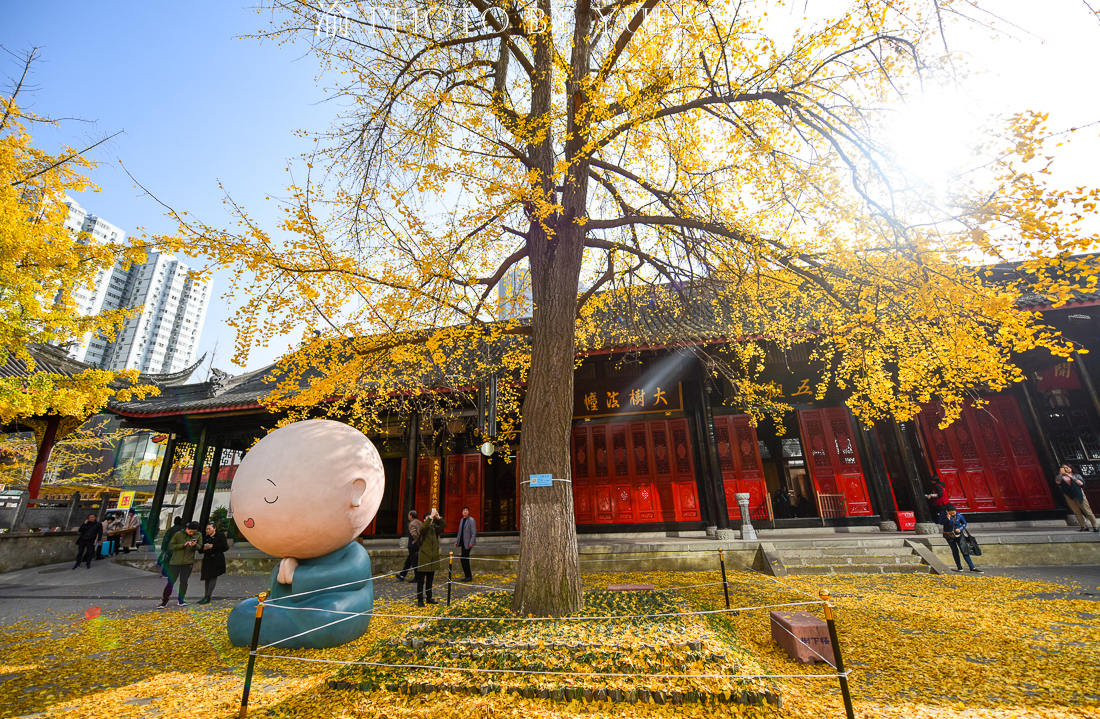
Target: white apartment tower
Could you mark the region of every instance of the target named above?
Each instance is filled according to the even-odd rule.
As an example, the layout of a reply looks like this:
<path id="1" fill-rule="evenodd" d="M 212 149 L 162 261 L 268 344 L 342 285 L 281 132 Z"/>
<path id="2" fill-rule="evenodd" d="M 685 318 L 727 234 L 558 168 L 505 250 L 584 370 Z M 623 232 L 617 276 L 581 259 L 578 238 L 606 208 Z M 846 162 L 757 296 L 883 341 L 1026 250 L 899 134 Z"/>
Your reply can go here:
<path id="1" fill-rule="evenodd" d="M 497 286 L 497 293 L 500 310 L 499 319 L 504 320 L 531 317 L 533 309 L 532 304 L 532 293 L 530 269 L 526 261 L 520 261 L 513 265 L 506 273 Z"/>
<path id="2" fill-rule="evenodd" d="M 128 306 L 140 310 L 140 314 L 130 318 L 112 345 L 110 352 L 104 355 L 102 367 L 109 370 L 138 369 L 147 373 L 173 373 L 185 369 L 194 361 L 210 298 L 211 285 L 209 281 L 192 279 L 187 266 L 168 254 L 151 253 L 147 262 L 131 269 L 128 287 Z"/>
<path id="3" fill-rule="evenodd" d="M 124 307 L 135 308 L 140 312 L 129 319 L 113 342 L 86 334 L 79 345 L 69 349 L 70 356 L 89 365 L 108 370 L 134 369 L 153 374 L 173 373 L 184 369 L 194 362 L 211 292 L 211 282 L 191 279 L 188 267 L 169 254 L 151 253 L 145 263 L 125 270 L 119 265 L 98 274 L 93 287 L 77 289 L 75 296 L 80 312 L 87 314 Z M 127 233 L 94 215 L 88 214 L 74 201 L 66 199 L 69 213 L 64 225 L 76 232 L 90 232 L 103 242 L 122 241 Z"/>

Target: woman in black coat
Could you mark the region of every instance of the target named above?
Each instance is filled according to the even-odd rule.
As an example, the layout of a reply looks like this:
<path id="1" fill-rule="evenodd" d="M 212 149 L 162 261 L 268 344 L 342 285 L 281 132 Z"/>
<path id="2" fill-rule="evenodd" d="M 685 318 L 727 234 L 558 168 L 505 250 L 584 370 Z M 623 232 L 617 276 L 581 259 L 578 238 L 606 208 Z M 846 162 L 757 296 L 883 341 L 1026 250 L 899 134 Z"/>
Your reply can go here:
<path id="1" fill-rule="evenodd" d="M 197 604 L 209 604 L 218 577 L 226 573 L 225 553 L 228 549 L 228 543 L 225 535 L 217 529 L 213 523 L 208 523 L 206 527 L 202 550 L 203 556 L 200 578 L 205 582 L 205 595 Z"/>

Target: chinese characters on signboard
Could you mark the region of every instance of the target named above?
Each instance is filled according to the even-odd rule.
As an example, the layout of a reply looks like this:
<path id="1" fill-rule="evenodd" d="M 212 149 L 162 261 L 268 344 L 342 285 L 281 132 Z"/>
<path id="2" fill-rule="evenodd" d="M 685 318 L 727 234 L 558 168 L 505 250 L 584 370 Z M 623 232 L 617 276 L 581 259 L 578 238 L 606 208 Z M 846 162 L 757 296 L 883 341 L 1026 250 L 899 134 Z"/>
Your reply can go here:
<path id="1" fill-rule="evenodd" d="M 683 411 L 681 387 L 679 382 L 672 382 L 667 385 L 649 384 L 624 384 L 613 387 L 578 387 L 576 391 L 574 411 L 574 417 L 586 417 L 644 413 Z"/>
<path id="2" fill-rule="evenodd" d="M 1033 373 L 1038 391 L 1046 391 L 1056 389 L 1079 389 L 1081 385 L 1074 367 L 1068 362 L 1064 362 Z"/>
<path id="3" fill-rule="evenodd" d="M 778 388 L 776 392 L 772 393 L 771 397 L 775 399 L 785 399 L 792 400 L 797 403 L 812 403 L 815 399 L 815 388 L 809 378 L 795 378 L 783 382 L 773 381 L 773 387 Z"/>
<path id="4" fill-rule="evenodd" d="M 597 417 L 660 412 L 662 413 L 684 411 L 681 382 L 665 380 L 648 381 L 643 377 L 632 380 L 620 378 L 610 379 L 604 384 L 593 382 L 578 382 L 575 391 L 573 414 L 575 418 Z M 816 404 L 817 385 L 812 377 L 788 376 L 772 381 L 772 398 L 798 405 Z"/>

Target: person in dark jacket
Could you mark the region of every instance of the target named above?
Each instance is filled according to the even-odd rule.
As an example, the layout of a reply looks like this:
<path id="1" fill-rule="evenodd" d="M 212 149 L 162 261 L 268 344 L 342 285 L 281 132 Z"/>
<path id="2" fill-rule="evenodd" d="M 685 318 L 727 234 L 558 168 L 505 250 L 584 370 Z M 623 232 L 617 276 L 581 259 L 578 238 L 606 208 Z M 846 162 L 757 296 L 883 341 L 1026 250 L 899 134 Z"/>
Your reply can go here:
<path id="1" fill-rule="evenodd" d="M 405 581 L 408 571 L 418 565 L 418 561 L 420 544 L 420 529 L 423 523 L 418 520 L 418 514 L 415 510 L 411 510 L 408 514 L 408 522 L 406 532 L 408 554 L 402 570 L 394 576 L 400 581 Z"/>
<path id="2" fill-rule="evenodd" d="M 79 529 L 79 535 L 76 542 L 78 549 L 76 561 L 72 569 L 77 569 L 82 562 L 86 562 L 86 568 L 91 569 L 91 561 L 95 554 L 97 543 L 102 541 L 104 533 L 103 525 L 98 520 L 96 514 L 91 514 L 86 521 Z"/>
<path id="3" fill-rule="evenodd" d="M 420 547 L 415 577 L 417 586 L 417 598 L 418 606 L 425 606 L 425 593 L 428 605 L 438 603 L 432 596 L 432 589 L 435 571 L 441 568 L 439 544 L 439 537 L 445 527 L 445 521 L 438 513 L 434 507 L 420 528 Z"/>
<path id="4" fill-rule="evenodd" d="M 207 524 L 201 552 L 203 556 L 200 578 L 205 582 L 205 591 L 203 599 L 199 600 L 196 604 L 206 604 L 210 603 L 218 577 L 226 573 L 225 553 L 229 548 L 226 536 L 216 528 L 213 522 Z"/>
<path id="5" fill-rule="evenodd" d="M 960 559 L 960 546 L 967 523 L 965 517 L 959 513 L 953 504 L 947 504 L 944 509 L 945 521 L 943 525 L 943 535 L 951 547 L 953 557 L 957 567 L 955 571 L 962 572 L 963 568 Z M 971 572 L 980 573 L 985 573 L 975 566 L 970 556 L 968 549 L 961 552 L 967 563 Z"/>
<path id="6" fill-rule="evenodd" d="M 1064 496 L 1067 504 L 1075 516 L 1082 532 L 1089 531 L 1085 521 L 1086 516 L 1090 521 L 1094 532 L 1100 532 L 1096 518 L 1083 491 L 1084 485 L 1084 479 L 1078 474 L 1074 472 L 1072 467 L 1064 464 L 1060 469 L 1059 475 L 1055 478 L 1055 482 Z"/>
<path id="7" fill-rule="evenodd" d="M 468 582 L 472 581 L 472 575 L 470 561 L 470 552 L 476 543 L 477 527 L 474 518 L 470 516 L 469 507 L 464 507 L 462 511 L 462 518 L 459 525 L 457 540 L 455 546 L 461 549 L 461 560 L 464 576 L 460 581 Z"/>
<path id="8" fill-rule="evenodd" d="M 925 494 L 932 516 L 936 518 L 936 522 L 941 524 L 944 517 L 944 509 L 950 503 L 947 496 L 947 489 L 944 483 L 937 475 L 933 474 L 932 479 L 932 487 L 930 492 Z"/>
<path id="9" fill-rule="evenodd" d="M 178 591 L 177 596 L 179 606 L 187 606 L 185 599 L 188 582 L 193 567 L 195 551 L 199 551 L 201 539 L 199 535 L 199 523 L 194 521 L 187 524 L 184 529 L 173 534 L 168 545 L 170 556 L 164 566 L 167 582 L 158 608 L 165 608 L 175 585 Z"/>

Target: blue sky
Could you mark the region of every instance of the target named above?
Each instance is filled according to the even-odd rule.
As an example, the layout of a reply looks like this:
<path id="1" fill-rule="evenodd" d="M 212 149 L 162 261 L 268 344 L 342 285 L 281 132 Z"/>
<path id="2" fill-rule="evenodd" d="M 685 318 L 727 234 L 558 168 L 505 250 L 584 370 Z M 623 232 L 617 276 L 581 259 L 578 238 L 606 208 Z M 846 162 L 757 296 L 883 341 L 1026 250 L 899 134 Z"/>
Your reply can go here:
<path id="1" fill-rule="evenodd" d="M 297 128 L 324 129 L 336 112 L 315 82 L 316 61 L 300 55 L 301 49 L 236 37 L 266 27 L 267 19 L 233 0 L 190 2 L 76 2 L 0 0 L 0 45 L 16 53 L 38 45 L 43 59 L 33 69 L 34 92 L 23 98 L 32 111 L 55 117 L 73 116 L 96 121 L 93 125 L 67 121 L 57 131 L 36 131 L 36 142 L 50 148 L 63 141 L 75 144 L 93 135 L 124 130 L 108 151 L 96 154 L 102 165 L 92 176 L 103 191 L 76 197 L 85 209 L 131 232 L 140 227 L 163 234 L 175 228 L 157 204 L 140 193 L 119 166 L 119 160 L 148 189 L 170 205 L 189 211 L 210 224 L 229 225 L 230 219 L 223 206 L 219 181 L 260 220 L 271 226 L 277 219 L 274 201 L 264 201 L 268 193 L 283 196 L 287 181 L 284 161 L 309 147 L 308 142 L 292 135 Z M 209 309 L 199 354 L 218 345 L 216 365 L 234 374 L 244 370 L 231 364 L 233 333 L 224 323 L 232 310 L 216 300 Z M 250 369 L 273 362 L 280 348 L 259 349 L 250 356 Z M 0 66 L 9 77 L 20 68 L 6 53 Z M 216 276 L 216 296 L 227 290 L 228 278 Z"/>
<path id="2" fill-rule="evenodd" d="M 223 207 L 218 181 L 264 226 L 272 228 L 281 214 L 268 195 L 281 196 L 287 184 L 286 161 L 309 148 L 310 142 L 293 134 L 298 129 L 323 130 L 338 112 L 315 82 L 316 63 L 300 45 L 284 47 L 237 36 L 268 28 L 268 19 L 237 0 L 102 2 L 43 0 L 0 0 L 0 45 L 16 52 L 39 46 L 42 57 L 30 80 L 37 87 L 23 102 L 38 113 L 57 117 L 74 116 L 96 121 L 92 126 L 67 121 L 58 131 L 38 131 L 35 141 L 47 148 L 121 130 L 93 176 L 103 192 L 76 198 L 86 209 L 131 232 L 140 227 L 151 233 L 173 232 L 174 226 L 156 203 L 141 194 L 118 166 L 120 159 L 137 179 L 164 201 L 213 225 L 228 226 L 232 220 Z M 968 79 L 967 98 L 983 113 L 1049 109 L 1052 129 L 1083 125 L 1100 120 L 1100 101 L 1091 89 L 1100 24 L 1079 0 L 1048 0 L 1039 13 L 1033 0 L 997 0 L 997 14 L 1019 27 L 994 40 L 984 29 L 951 33 L 952 49 L 968 54 L 974 72 Z M 958 135 L 963 118 L 938 109 L 955 102 L 954 96 L 930 97 L 932 111 L 915 119 L 916 131 L 899 138 L 918 157 L 941 151 Z M 1093 127 L 1077 136 L 1071 150 L 1059 156 L 1059 180 L 1066 185 L 1097 184 L 1100 128 Z M 199 354 L 218 348 L 215 365 L 235 374 L 245 370 L 231 363 L 233 333 L 225 324 L 233 308 L 217 300 L 209 310 Z M 274 361 L 295 337 L 277 346 L 252 350 L 247 367 L 253 370 Z M 0 68 L 9 76 L 20 68 L 8 55 L 1 57 Z M 215 296 L 228 290 L 228 277 L 215 275 Z"/>

